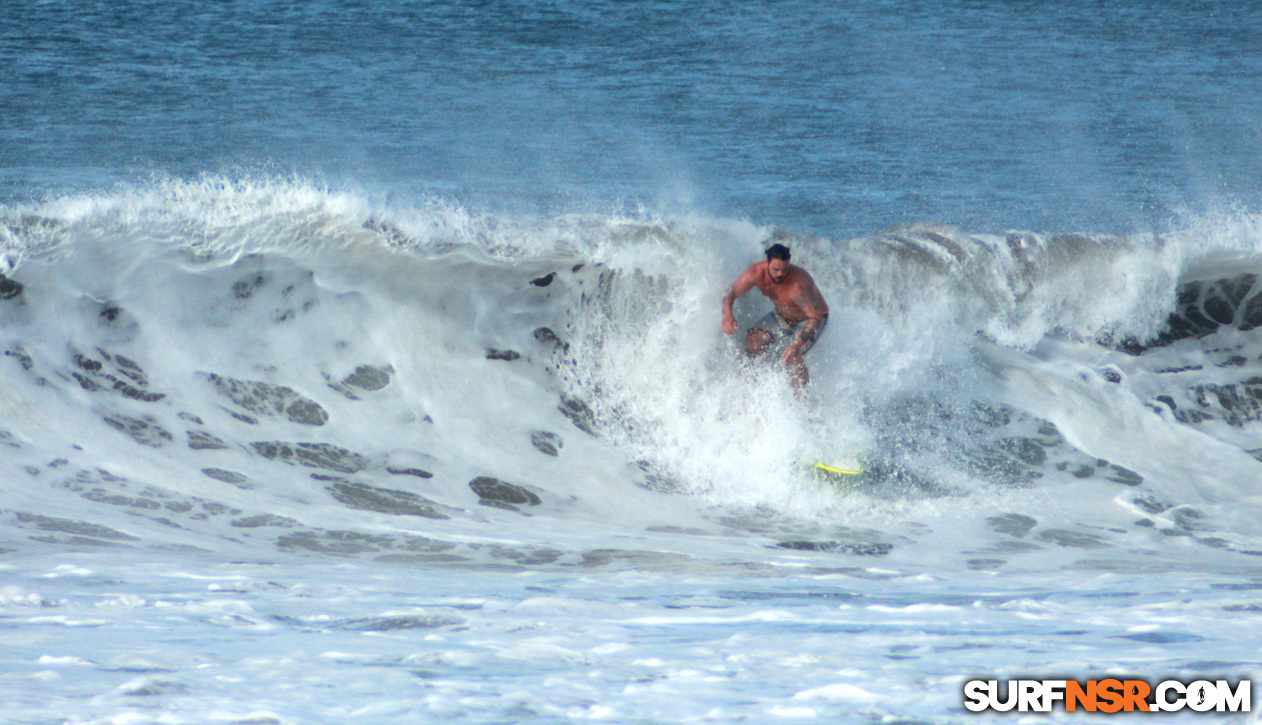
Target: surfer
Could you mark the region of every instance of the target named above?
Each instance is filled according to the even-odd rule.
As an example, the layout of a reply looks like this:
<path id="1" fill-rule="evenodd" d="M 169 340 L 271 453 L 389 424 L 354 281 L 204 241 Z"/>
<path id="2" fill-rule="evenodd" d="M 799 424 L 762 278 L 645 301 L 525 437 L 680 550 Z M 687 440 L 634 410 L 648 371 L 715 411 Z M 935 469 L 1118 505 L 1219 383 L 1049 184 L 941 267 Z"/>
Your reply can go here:
<path id="1" fill-rule="evenodd" d="M 790 248 L 778 243 L 766 249 L 766 261 L 754 263 L 739 276 L 722 302 L 723 316 L 722 327 L 724 334 L 734 334 L 738 328 L 732 312 L 733 303 L 756 286 L 771 301 L 775 309 L 750 327 L 745 338 L 745 351 L 752 359 L 761 355 L 774 345 L 789 341 L 782 354 L 782 359 L 790 374 L 790 381 L 795 390 L 801 390 L 809 381 L 809 374 L 803 357 L 814 345 L 827 323 L 829 308 L 813 279 L 805 270 L 790 263 Z"/>

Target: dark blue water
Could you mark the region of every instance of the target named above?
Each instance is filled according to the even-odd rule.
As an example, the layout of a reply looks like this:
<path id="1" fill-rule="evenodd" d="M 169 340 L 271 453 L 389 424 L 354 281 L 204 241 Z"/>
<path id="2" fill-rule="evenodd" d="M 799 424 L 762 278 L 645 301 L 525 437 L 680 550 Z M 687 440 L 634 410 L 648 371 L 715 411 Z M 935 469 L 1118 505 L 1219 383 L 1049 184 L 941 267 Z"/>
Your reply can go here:
<path id="1" fill-rule="evenodd" d="M 733 217 L 842 237 L 926 219 L 976 230 L 1139 231 L 1168 228 L 1185 216 L 1232 205 L 1256 210 L 1262 188 L 1262 8 L 1240 2 L 892 2 L 362 2 L 327 0 L 296 2 L 164 0 L 160 1 L 4 3 L 0 10 L 0 200 L 9 203 L 159 177 L 290 175 L 362 190 L 408 205 L 436 193 L 476 209 L 507 213 L 636 211 Z"/>

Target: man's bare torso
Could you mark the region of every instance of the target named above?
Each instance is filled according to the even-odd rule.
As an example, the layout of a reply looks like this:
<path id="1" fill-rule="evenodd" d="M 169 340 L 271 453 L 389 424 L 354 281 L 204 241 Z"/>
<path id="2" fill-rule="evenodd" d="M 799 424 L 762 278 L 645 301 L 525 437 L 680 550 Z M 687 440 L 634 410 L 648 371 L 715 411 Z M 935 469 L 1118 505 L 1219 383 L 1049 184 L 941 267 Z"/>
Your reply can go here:
<path id="1" fill-rule="evenodd" d="M 787 276 L 779 284 L 773 281 L 767 271 L 768 263 L 764 261 L 751 265 L 742 276 L 742 280 L 748 280 L 771 300 L 777 315 L 787 323 L 794 324 L 809 319 L 822 319 L 827 317 L 829 313 L 828 307 L 812 278 L 805 270 L 795 266 L 790 266 Z"/>

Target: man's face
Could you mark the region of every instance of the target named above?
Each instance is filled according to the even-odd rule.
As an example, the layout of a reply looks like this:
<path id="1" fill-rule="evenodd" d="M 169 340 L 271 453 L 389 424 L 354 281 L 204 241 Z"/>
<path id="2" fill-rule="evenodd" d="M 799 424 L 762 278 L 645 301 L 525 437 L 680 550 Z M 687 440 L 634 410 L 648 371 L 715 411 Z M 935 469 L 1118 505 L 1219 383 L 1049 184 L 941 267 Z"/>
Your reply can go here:
<path id="1" fill-rule="evenodd" d="M 768 264 L 767 268 L 769 277 L 773 283 L 778 284 L 782 283 L 788 275 L 790 264 L 788 261 L 779 259 L 771 259 Z"/>

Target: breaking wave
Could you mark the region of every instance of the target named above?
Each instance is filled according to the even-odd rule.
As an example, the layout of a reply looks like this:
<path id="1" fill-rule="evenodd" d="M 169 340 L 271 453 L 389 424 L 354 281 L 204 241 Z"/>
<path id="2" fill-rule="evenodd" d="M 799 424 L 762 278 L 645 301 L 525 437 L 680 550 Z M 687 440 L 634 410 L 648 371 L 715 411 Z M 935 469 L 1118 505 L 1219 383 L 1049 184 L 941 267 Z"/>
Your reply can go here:
<path id="1" fill-rule="evenodd" d="M 1253 554 L 1258 547 L 1253 484 L 1262 469 L 1262 260 L 1257 217 L 1243 212 L 1174 234 L 1155 235 L 971 233 L 927 223 L 855 239 L 827 239 L 735 220 L 587 214 L 543 219 L 476 214 L 438 198 L 407 207 L 303 182 L 213 179 L 171 182 L 0 209 L 0 342 L 8 385 L 0 397 L 0 435 L 12 497 L 6 536 L 66 545 L 148 545 L 206 548 L 263 542 L 282 550 L 435 562 L 493 561 L 508 567 L 555 562 L 587 534 L 598 539 L 607 526 L 638 532 L 734 531 L 772 537 L 782 549 L 839 547 L 874 556 L 924 538 L 921 518 L 957 516 L 958 553 L 992 547 L 988 562 L 1038 547 L 1139 549 L 1163 541 Z M 780 369 L 747 362 L 719 328 L 718 299 L 771 238 L 788 243 L 828 298 L 834 320 L 810 357 L 813 386 L 799 401 Z M 867 472 L 842 482 L 820 480 L 797 463 L 834 455 L 859 457 Z M 737 303 L 738 320 L 746 324 L 766 312 L 766 302 L 753 294 Z M 490 544 L 506 526 L 523 546 Z M 522 516 L 566 530 L 565 541 Z"/>

